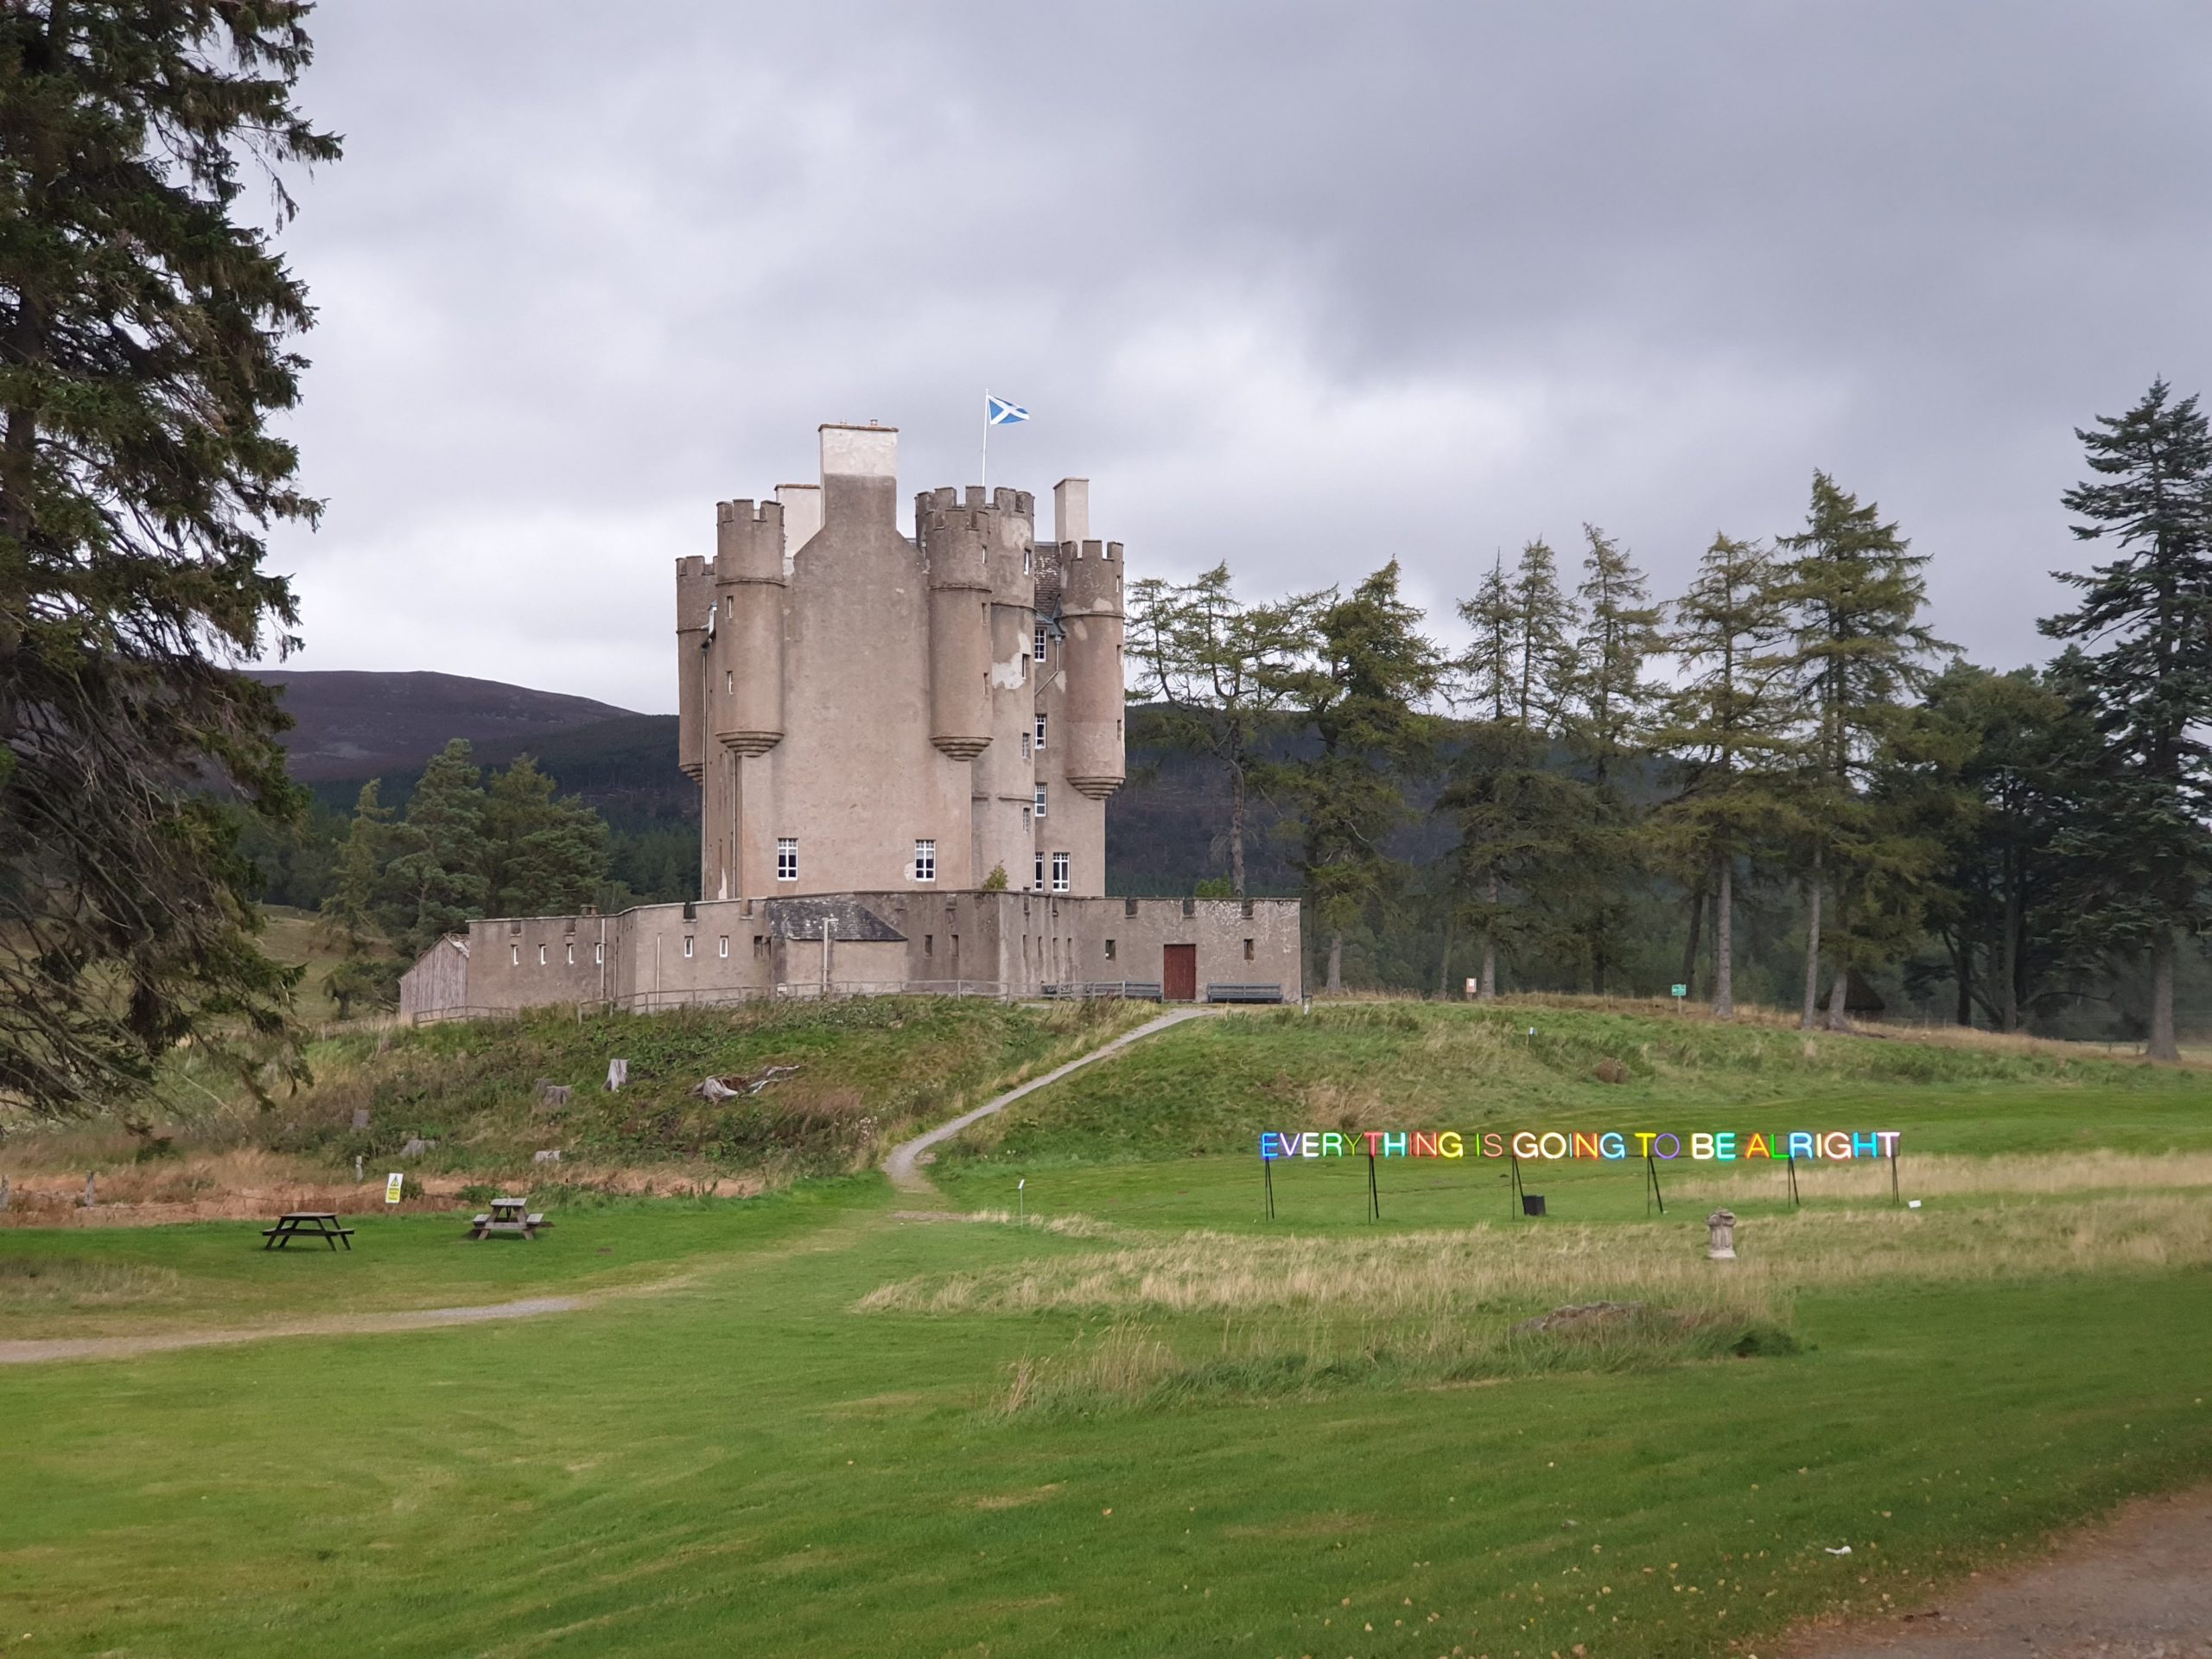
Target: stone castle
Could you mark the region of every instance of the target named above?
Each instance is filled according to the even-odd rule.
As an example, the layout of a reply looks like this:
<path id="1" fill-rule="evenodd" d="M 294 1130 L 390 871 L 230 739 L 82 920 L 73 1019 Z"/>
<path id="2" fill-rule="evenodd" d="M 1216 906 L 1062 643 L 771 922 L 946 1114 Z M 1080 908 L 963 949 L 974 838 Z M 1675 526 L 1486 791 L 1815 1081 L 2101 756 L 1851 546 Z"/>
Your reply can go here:
<path id="1" fill-rule="evenodd" d="M 582 1001 L 639 1009 L 769 996 L 910 992 L 1008 995 L 1126 994 L 1178 1000 L 1297 998 L 1303 959 L 1297 901 L 1105 898 L 1105 809 L 1124 777 L 1122 546 L 1090 537 L 1087 480 L 1065 480 L 1053 489 L 1054 541 L 1035 541 L 1033 496 L 1023 491 L 941 488 L 918 496 L 911 538 L 897 524 L 896 429 L 877 425 L 822 427 L 820 483 L 782 486 L 771 499 L 719 503 L 715 556 L 680 559 L 676 574 L 681 766 L 701 786 L 701 901 L 568 917 L 487 918 L 439 942 L 401 980 L 403 1014 L 433 1020 Z"/>

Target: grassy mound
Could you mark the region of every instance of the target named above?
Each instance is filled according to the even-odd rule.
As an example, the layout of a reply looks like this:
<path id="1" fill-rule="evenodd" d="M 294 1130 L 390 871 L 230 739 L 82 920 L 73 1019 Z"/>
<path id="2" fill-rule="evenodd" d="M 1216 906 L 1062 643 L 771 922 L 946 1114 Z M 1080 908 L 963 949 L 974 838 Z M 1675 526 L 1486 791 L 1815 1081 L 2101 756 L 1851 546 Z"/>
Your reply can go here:
<path id="1" fill-rule="evenodd" d="M 429 1174 L 504 1168 L 543 1147 L 605 1163 L 703 1162 L 788 1175 L 836 1173 L 866 1165 L 897 1137 L 1110 1038 L 1149 1012 L 1121 1005 L 1070 1005 L 1044 1010 L 967 999 L 878 999 L 588 1018 L 546 1012 L 513 1020 L 341 1037 L 317 1047 L 312 1086 L 237 1128 L 265 1148 L 348 1166 L 357 1154 L 380 1166 L 412 1136 L 439 1143 L 414 1167 Z M 709 1104 L 691 1092 L 708 1076 L 757 1075 L 770 1065 L 799 1068 L 756 1095 Z M 603 1088 L 609 1060 L 627 1060 L 629 1084 L 615 1094 Z M 565 1105 L 539 1100 L 541 1080 L 572 1090 Z M 359 1110 L 368 1112 L 368 1128 L 353 1127 Z"/>
<path id="2" fill-rule="evenodd" d="M 1241 1015 L 1183 1025 L 1116 1060 L 1028 1097 L 964 1139 L 951 1157 L 1034 1165 L 1252 1153 L 1262 1130 L 1592 1126 L 1656 1122 L 1662 1115 L 1824 1102 L 1880 1103 L 1893 1128 L 1941 1108 L 1955 1146 L 1916 1136 L 1922 1149 L 1987 1151 L 2071 1145 L 2084 1123 L 2094 1122 L 2100 1145 L 2148 1150 L 2212 1142 L 2212 1082 L 2199 1071 L 2158 1069 L 2063 1045 L 1949 1040 L 1893 1033 L 1808 1034 L 1777 1026 L 1546 1005 L 1491 1007 L 1376 1003 Z M 2005 1096 L 2000 1144 L 1980 1141 L 1976 1098 Z"/>

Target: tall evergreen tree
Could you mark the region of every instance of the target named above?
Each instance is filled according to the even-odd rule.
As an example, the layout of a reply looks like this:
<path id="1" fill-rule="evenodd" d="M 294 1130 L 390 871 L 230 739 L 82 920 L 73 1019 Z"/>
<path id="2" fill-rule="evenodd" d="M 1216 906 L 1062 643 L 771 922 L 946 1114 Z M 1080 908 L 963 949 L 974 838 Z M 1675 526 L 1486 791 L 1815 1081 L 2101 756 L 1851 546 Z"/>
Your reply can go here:
<path id="1" fill-rule="evenodd" d="M 1362 582 L 1351 594 L 1322 606 L 1316 619 L 1317 662 L 1294 679 L 1319 740 L 1319 753 L 1281 769 L 1282 784 L 1300 809 L 1300 864 L 1317 925 L 1329 942 L 1326 984 L 1332 993 L 1342 990 L 1343 936 L 1350 925 L 1383 898 L 1398 871 L 1385 843 L 1407 817 L 1406 782 L 1430 764 L 1436 734 L 1434 719 L 1417 708 L 1439 685 L 1443 664 L 1435 646 L 1420 632 L 1421 613 L 1400 595 L 1400 569 L 1395 560 Z"/>
<path id="2" fill-rule="evenodd" d="M 2046 635 L 2088 642 L 2077 662 L 2083 691 L 2107 757 L 2096 813 L 2068 830 L 2069 846 L 2099 876 L 2085 924 L 2111 948 L 2148 954 L 2152 980 L 2149 1053 L 2160 1061 L 2179 1058 L 2173 1012 L 2174 963 L 2180 937 L 2202 932 L 2212 915 L 2207 895 L 2212 886 L 2212 769 L 2201 731 L 2212 715 L 2212 439 L 2195 395 L 2176 400 L 2162 378 L 2127 413 L 2078 431 L 2093 477 L 2063 497 L 2078 539 L 2115 543 L 2118 556 L 2084 573 L 2056 573 L 2082 594 L 2079 607 L 2043 621 Z"/>
<path id="3" fill-rule="evenodd" d="M 1662 608 L 1649 602 L 1647 580 L 1614 539 L 1586 523 L 1585 579 L 1578 593 L 1580 627 L 1572 641 L 1562 727 L 1568 753 L 1581 769 L 1586 821 L 1564 898 L 1571 902 L 1593 991 L 1606 992 L 1627 906 L 1641 864 L 1636 810 L 1624 787 L 1624 772 L 1641 757 L 1658 693 L 1647 668 L 1660 646 Z"/>
<path id="4" fill-rule="evenodd" d="M 1675 759 L 1677 791 L 1657 817 L 1660 838 L 1689 868 L 1694 893 L 1700 897 L 1709 878 L 1714 896 L 1713 1013 L 1732 1019 L 1734 977 L 1734 877 L 1737 866 L 1773 828 L 1777 810 L 1774 785 L 1793 749 L 1794 701 L 1783 694 L 1789 613 L 1771 556 L 1760 545 L 1719 534 L 1703 556 L 1696 577 L 1675 607 L 1675 626 L 1669 644 L 1685 672 L 1669 701 L 1656 745 Z M 1693 909 L 1690 958 L 1696 956 L 1698 906 Z"/>
<path id="5" fill-rule="evenodd" d="M 1478 995 L 1487 1001 L 1500 991 L 1499 951 L 1523 952 L 1549 939 L 1554 931 L 1547 908 L 1532 902 L 1534 894 L 1556 891 L 1586 838 L 1586 812 L 1573 778 L 1551 764 L 1551 750 L 1572 701 L 1575 666 L 1572 641 L 1573 605 L 1558 586 L 1554 552 L 1540 539 L 1525 545 L 1516 571 L 1508 575 L 1500 560 L 1459 611 L 1473 638 L 1455 669 L 1457 699 L 1477 710 L 1478 721 L 1459 745 L 1437 810 L 1453 817 L 1459 835 L 1446 873 L 1446 939 L 1439 974 L 1449 984 L 1452 940 L 1463 926 L 1481 943 Z"/>
<path id="6" fill-rule="evenodd" d="M 493 777 L 486 791 L 483 818 L 485 885 L 488 903 L 494 914 L 524 916 L 572 913 L 596 900 L 607 879 L 609 856 L 607 827 L 595 810 L 571 798 L 556 798 L 554 780 L 537 769 L 534 758 L 524 754 Z"/>
<path id="7" fill-rule="evenodd" d="M 340 147 L 293 107 L 292 91 L 310 55 L 303 3 L 13 0 L 0 10 L 0 1095 L 39 1115 L 68 1115 L 143 1086 L 171 1046 L 191 1036 L 202 1053 L 236 1056 L 250 1082 L 255 1050 L 285 1037 L 294 973 L 267 962 L 254 944 L 253 872 L 217 794 L 226 788 L 267 821 L 287 822 L 300 810 L 276 740 L 284 723 L 271 690 L 226 664 L 288 641 L 296 614 L 288 583 L 261 568 L 270 522 L 314 519 L 317 505 L 295 486 L 296 452 L 268 423 L 296 401 L 301 360 L 284 344 L 311 321 L 305 293 L 239 204 L 245 164 L 271 168 L 334 159 Z M 270 173 L 276 220 L 293 206 Z"/>
<path id="8" fill-rule="evenodd" d="M 325 938 L 342 957 L 365 955 L 382 941 L 378 916 L 386 864 L 392 855 L 392 810 L 380 804 L 380 779 L 372 779 L 362 785 L 334 863 L 333 887 L 320 906 Z"/>
<path id="9" fill-rule="evenodd" d="M 1147 740 L 1213 759 L 1229 783 L 1230 815 L 1227 840 L 1230 893 L 1240 899 L 1246 893 L 1246 825 L 1258 745 L 1299 684 L 1298 667 L 1311 654 L 1315 594 L 1293 594 L 1281 601 L 1253 603 L 1237 599 L 1226 563 L 1185 585 L 1148 578 L 1131 588 L 1128 656 L 1134 660 L 1136 695 L 1156 704 L 1145 711 L 1139 733 Z"/>
<path id="10" fill-rule="evenodd" d="M 405 955 L 414 955 L 483 912 L 489 893 L 486 879 L 485 797 L 470 743 L 456 737 L 429 761 L 393 837 L 397 853 L 386 869 L 391 896 L 386 931 Z"/>
<path id="11" fill-rule="evenodd" d="M 1829 996 L 1829 1023 L 1844 1024 L 1850 974 L 1868 963 L 1869 945 L 1902 925 L 1933 853 L 1895 834 L 1868 797 L 1876 771 L 1905 723 L 1904 701 L 1928 681 L 1927 657 L 1942 647 L 1922 621 L 1926 556 L 1911 553 L 1894 525 L 1816 470 L 1805 529 L 1780 541 L 1789 555 L 1783 589 L 1794 613 L 1791 673 L 1806 709 L 1805 755 L 1799 799 L 1808 849 L 1806 975 L 1802 1025 L 1814 1026 L 1824 960 L 1832 955 L 1837 963 Z M 1823 916 L 1823 895 L 1832 888 L 1837 903 L 1831 917 Z"/>

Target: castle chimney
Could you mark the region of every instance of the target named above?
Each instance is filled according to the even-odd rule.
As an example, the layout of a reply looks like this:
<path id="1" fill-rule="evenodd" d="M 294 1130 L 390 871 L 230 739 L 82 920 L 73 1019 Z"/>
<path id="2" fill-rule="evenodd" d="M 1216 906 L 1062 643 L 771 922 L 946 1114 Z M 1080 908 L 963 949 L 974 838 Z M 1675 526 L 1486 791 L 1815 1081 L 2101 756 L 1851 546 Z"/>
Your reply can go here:
<path id="1" fill-rule="evenodd" d="M 875 518 L 888 525 L 895 522 L 897 429 L 886 427 L 824 424 L 820 429 L 823 512 L 825 518 L 851 517 Z"/>
<path id="2" fill-rule="evenodd" d="M 1089 535 L 1089 481 L 1085 479 L 1065 479 L 1054 486 L 1055 541 L 1064 549 L 1081 543 Z"/>
<path id="3" fill-rule="evenodd" d="M 784 560 L 786 575 L 790 572 L 793 557 L 821 527 L 823 520 L 823 493 L 820 485 L 787 484 L 777 487 L 776 499 L 784 509 Z"/>

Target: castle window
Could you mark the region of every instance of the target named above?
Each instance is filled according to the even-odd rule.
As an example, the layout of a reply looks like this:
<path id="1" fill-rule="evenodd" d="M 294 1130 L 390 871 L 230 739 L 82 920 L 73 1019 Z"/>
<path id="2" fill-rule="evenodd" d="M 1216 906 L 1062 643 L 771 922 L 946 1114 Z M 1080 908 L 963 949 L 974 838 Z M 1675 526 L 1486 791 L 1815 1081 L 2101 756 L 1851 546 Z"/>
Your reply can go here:
<path id="1" fill-rule="evenodd" d="M 688 959 L 692 957 L 694 954 L 694 938 L 690 936 L 686 936 L 683 940 L 683 957 Z"/>
<path id="2" fill-rule="evenodd" d="M 1028 759 L 1031 754 L 1031 741 L 1028 734 L 1025 733 L 1022 738 L 1022 744 L 1021 752 L 1023 759 Z"/>
<path id="3" fill-rule="evenodd" d="M 729 955 L 729 940 L 728 936 L 719 936 L 719 957 L 723 959 L 727 959 Z"/>
<path id="4" fill-rule="evenodd" d="M 934 839 L 917 839 L 914 843 L 913 878 L 918 881 L 934 881 L 937 872 L 936 842 Z"/>
<path id="5" fill-rule="evenodd" d="M 792 837 L 783 837 L 777 840 L 777 878 L 780 882 L 798 880 L 798 840 Z"/>
<path id="6" fill-rule="evenodd" d="M 1031 828 L 1031 808 L 1026 805 L 1021 810 L 1023 827 L 1026 832 Z"/>
<path id="7" fill-rule="evenodd" d="M 1246 938 L 1243 941 L 1243 958 L 1248 962 L 1255 960 L 1255 939 Z"/>
<path id="8" fill-rule="evenodd" d="M 934 934 L 925 933 L 925 957 L 933 957 L 934 951 Z"/>
<path id="9" fill-rule="evenodd" d="M 1033 645 L 1033 657 L 1035 661 L 1041 663 L 1047 660 L 1048 627 L 1040 622 L 1034 629 Z"/>
<path id="10" fill-rule="evenodd" d="M 1047 815 L 1047 789 L 1040 785 L 1035 789 L 1034 798 L 1034 817 L 1040 820 Z"/>
<path id="11" fill-rule="evenodd" d="M 604 962 L 604 944 L 602 941 L 594 944 L 594 965 L 602 965 Z"/>
<path id="12" fill-rule="evenodd" d="M 569 942 L 565 947 L 566 959 L 567 965 L 575 965 L 575 950 L 573 942 Z"/>
<path id="13" fill-rule="evenodd" d="M 1046 855 L 1040 851 L 1034 855 L 1033 890 L 1042 892 L 1046 887 Z"/>
<path id="14" fill-rule="evenodd" d="M 766 936 L 755 934 L 753 938 L 753 948 L 755 958 L 766 957 L 767 942 Z"/>
<path id="15" fill-rule="evenodd" d="M 1116 941 L 1109 937 L 1104 942 L 1104 954 L 1106 961 L 1116 960 Z"/>
<path id="16" fill-rule="evenodd" d="M 1026 546 L 1024 551 L 1023 571 L 1025 575 L 1033 574 L 1033 549 Z"/>
<path id="17" fill-rule="evenodd" d="M 1071 855 L 1066 852 L 1054 852 L 1052 860 L 1052 888 L 1053 892 L 1064 893 L 1070 891 Z"/>
<path id="18" fill-rule="evenodd" d="M 519 944 L 511 945 L 511 965 L 519 966 Z"/>
<path id="19" fill-rule="evenodd" d="M 1041 753 L 1045 751 L 1046 745 L 1046 716 L 1041 713 L 1035 717 L 1034 730 L 1034 747 L 1037 752 Z"/>
<path id="20" fill-rule="evenodd" d="M 725 687 L 726 694 L 734 694 L 734 671 L 726 671 L 726 683 Z"/>

